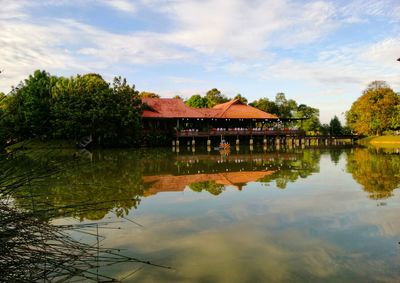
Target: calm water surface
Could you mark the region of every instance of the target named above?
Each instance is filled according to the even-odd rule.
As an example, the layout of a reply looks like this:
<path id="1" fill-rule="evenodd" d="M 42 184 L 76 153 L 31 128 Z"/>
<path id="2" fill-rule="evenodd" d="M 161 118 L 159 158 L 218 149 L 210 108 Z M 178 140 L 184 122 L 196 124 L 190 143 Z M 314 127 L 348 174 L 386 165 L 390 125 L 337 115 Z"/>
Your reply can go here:
<path id="1" fill-rule="evenodd" d="M 57 224 L 94 222 L 109 223 L 99 230 L 103 237 L 102 246 L 120 249 L 123 254 L 171 267 L 167 269 L 140 264 L 122 263 L 99 271 L 106 275 L 129 282 L 400 282 L 400 192 L 400 156 L 395 149 L 383 150 L 360 148 L 334 149 L 292 149 L 277 151 L 264 151 L 256 146 L 251 153 L 248 148 L 235 149 L 227 156 L 197 148 L 195 152 L 182 146 L 178 154 L 169 149 L 141 150 L 98 150 L 74 153 L 66 152 L 54 152 L 44 155 L 57 164 L 66 164 L 59 174 L 34 182 L 15 195 L 17 206 L 30 210 L 46 207 L 58 208 L 57 213 L 45 216 Z"/>

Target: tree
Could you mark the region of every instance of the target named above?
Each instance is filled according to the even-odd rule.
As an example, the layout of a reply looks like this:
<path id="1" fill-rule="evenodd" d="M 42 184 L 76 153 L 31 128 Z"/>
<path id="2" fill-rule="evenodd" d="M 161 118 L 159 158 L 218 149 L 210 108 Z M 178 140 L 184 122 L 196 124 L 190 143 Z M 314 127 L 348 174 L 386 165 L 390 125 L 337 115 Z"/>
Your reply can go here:
<path id="1" fill-rule="evenodd" d="M 257 100 L 250 103 L 250 105 L 265 112 L 277 115 L 279 114 L 279 110 L 278 107 L 274 101 L 271 101 L 267 98 L 261 98 Z"/>
<path id="2" fill-rule="evenodd" d="M 215 105 L 227 102 L 229 100 L 226 96 L 222 95 L 220 91 L 218 89 L 214 88 L 207 92 L 205 97 L 207 100 L 207 106 L 210 108 L 214 107 Z"/>
<path id="3" fill-rule="evenodd" d="M 141 104 L 138 93 L 135 89 L 135 86 L 129 86 L 126 81 L 120 77 L 114 78 L 112 89 L 103 79 L 99 74 L 88 74 L 86 75 L 61 79 L 56 85 L 53 91 L 53 95 L 54 103 L 51 110 L 52 118 L 52 123 L 55 137 L 60 138 L 73 139 L 77 140 L 85 136 L 91 135 L 94 141 L 99 144 L 106 145 L 120 145 L 133 144 L 137 136 L 139 130 L 140 116 L 140 106 Z"/>
<path id="4" fill-rule="evenodd" d="M 291 99 L 287 100 L 285 96 L 285 94 L 280 92 L 281 93 L 277 93 L 275 99 L 275 104 L 277 105 L 278 109 L 278 116 L 281 117 L 285 118 L 289 118 L 293 117 L 293 113 L 295 112 L 297 108 L 297 102 Z"/>
<path id="5" fill-rule="evenodd" d="M 385 131 L 396 128 L 400 123 L 399 110 L 400 100 L 400 96 L 393 91 L 385 82 L 378 81 L 374 81 L 367 87 L 362 96 L 357 99 L 352 105 L 349 111 L 347 111 L 346 116 L 347 125 L 356 133 L 366 135 L 380 135 Z"/>
<path id="6" fill-rule="evenodd" d="M 248 103 L 248 100 L 239 93 L 240 94 L 238 94 L 233 98 L 236 99 L 237 99 L 243 103 L 246 104 Z"/>
<path id="7" fill-rule="evenodd" d="M 139 94 L 140 98 L 159 98 L 161 97 L 157 94 L 152 92 L 141 91 L 143 92 L 139 92 L 141 93 Z"/>
<path id="8" fill-rule="evenodd" d="M 59 79 L 44 71 L 36 70 L 35 72 L 17 86 L 13 88 L 8 97 L 6 105 L 7 110 L 7 119 L 8 126 L 13 128 L 11 138 L 16 139 L 22 139 L 36 137 L 44 137 L 51 134 L 50 118 L 49 116 L 51 100 L 51 91 Z"/>
<path id="9" fill-rule="evenodd" d="M 333 135 L 341 135 L 343 133 L 343 129 L 341 123 L 336 115 L 330 121 L 330 133 Z"/>
<path id="10" fill-rule="evenodd" d="M 327 136 L 330 134 L 330 125 L 326 124 L 323 124 L 321 125 L 319 130 L 322 135 Z"/>
<path id="11" fill-rule="evenodd" d="M 294 112 L 294 116 L 292 111 L 291 109 L 292 115 L 296 118 L 306 118 L 306 120 L 301 121 L 297 123 L 297 127 L 298 126 L 302 125 L 302 128 L 306 131 L 317 131 L 320 129 L 321 125 L 319 118 L 319 110 L 315 108 L 308 106 L 304 104 L 300 104 Z"/>
<path id="12" fill-rule="evenodd" d="M 194 95 L 192 95 L 186 102 L 185 100 L 185 104 L 191 107 L 196 108 L 204 108 L 208 107 L 208 102 L 206 98 L 201 96 L 202 95 L 196 94 Z"/>
<path id="13" fill-rule="evenodd" d="M 172 98 L 177 99 L 179 99 L 183 101 L 183 99 L 180 95 L 176 95 Z"/>

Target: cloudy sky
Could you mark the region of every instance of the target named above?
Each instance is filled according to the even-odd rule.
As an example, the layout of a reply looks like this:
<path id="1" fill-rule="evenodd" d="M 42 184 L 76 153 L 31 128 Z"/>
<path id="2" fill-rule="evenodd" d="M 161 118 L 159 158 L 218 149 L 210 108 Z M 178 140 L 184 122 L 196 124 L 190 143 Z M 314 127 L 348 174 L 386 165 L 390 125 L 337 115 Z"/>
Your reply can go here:
<path id="1" fill-rule="evenodd" d="M 181 0 L 84 0 L 0 0 L 0 71 L 0 91 L 6 92 L 36 69 L 43 69 L 53 74 L 66 76 L 90 72 L 100 73 L 107 81 L 116 75 L 124 76 L 140 90 L 155 92 L 166 98 L 177 94 L 186 97 L 196 93 L 202 94 L 215 86 L 228 96 L 240 93 L 251 101 L 263 97 L 273 98 L 277 92 L 284 92 L 287 97 L 320 109 L 322 122 L 328 122 L 335 114 L 341 117 L 371 80 L 386 80 L 396 91 L 400 91 L 400 63 L 395 61 L 400 55 L 400 0 L 342 0 L 320 1 L 285 0 Z"/>

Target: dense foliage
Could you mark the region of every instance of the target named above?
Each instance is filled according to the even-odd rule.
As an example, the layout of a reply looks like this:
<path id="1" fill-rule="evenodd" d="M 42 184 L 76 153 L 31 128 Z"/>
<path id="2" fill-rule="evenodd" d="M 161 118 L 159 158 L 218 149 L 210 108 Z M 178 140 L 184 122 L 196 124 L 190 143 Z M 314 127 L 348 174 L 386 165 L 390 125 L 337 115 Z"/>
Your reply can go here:
<path id="1" fill-rule="evenodd" d="M 140 127 L 141 103 L 138 93 L 133 86 L 129 86 L 126 80 L 116 76 L 111 87 L 99 74 L 87 74 L 68 78 L 62 77 L 55 77 L 44 71 L 36 71 L 31 76 L 12 90 L 10 94 L 1 100 L 1 144 L 12 141 L 16 141 L 31 138 L 51 139 L 53 138 L 78 140 L 85 136 L 91 136 L 96 143 L 102 145 L 123 145 L 134 144 L 137 140 Z"/>
<path id="2" fill-rule="evenodd" d="M 386 132 L 400 127 L 400 96 L 393 91 L 385 82 L 380 81 L 376 81 L 371 83 L 363 93 L 363 95 L 356 100 L 352 105 L 350 110 L 346 114 L 347 125 L 356 133 L 366 135 L 380 135 Z"/>
<path id="3" fill-rule="evenodd" d="M 274 101 L 270 100 L 267 98 L 261 98 L 249 104 L 259 109 L 278 116 L 284 118 L 306 118 L 306 120 L 296 122 L 295 125 L 302 128 L 306 131 L 320 131 L 321 125 L 319 119 L 319 110 L 315 108 L 308 106 L 304 104 L 298 104 L 295 100 L 286 98 L 284 93 L 278 93 L 276 96 Z"/>
<path id="4" fill-rule="evenodd" d="M 226 96 L 221 93 L 218 89 L 214 88 L 207 92 L 205 96 L 201 96 L 200 94 L 196 94 L 192 96 L 187 100 L 185 102 L 188 106 L 196 108 L 211 108 L 218 104 L 227 102 L 230 100 Z"/>

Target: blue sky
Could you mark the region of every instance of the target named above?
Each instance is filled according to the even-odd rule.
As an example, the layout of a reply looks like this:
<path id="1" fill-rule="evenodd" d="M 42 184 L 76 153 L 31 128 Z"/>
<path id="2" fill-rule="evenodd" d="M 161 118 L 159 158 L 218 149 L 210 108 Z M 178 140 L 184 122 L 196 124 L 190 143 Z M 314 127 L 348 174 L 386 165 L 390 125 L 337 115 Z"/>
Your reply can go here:
<path id="1" fill-rule="evenodd" d="M 336 114 L 343 120 L 342 113 L 349 109 L 353 101 L 359 96 L 368 83 L 374 80 L 386 80 L 396 91 L 400 91 L 400 63 L 395 61 L 400 55 L 400 0 L 311 1 L 291 0 L 242 1 L 234 0 L 173 0 L 113 0 L 40 0 L 0 0 L 0 71 L 0 91 L 6 92 L 36 69 L 44 69 L 55 75 L 71 76 L 78 73 L 97 72 L 110 81 L 115 74 L 125 77 L 140 90 L 156 92 L 163 97 L 171 97 L 177 94 L 186 97 L 198 93 L 203 94 L 208 90 L 215 87 L 231 98 L 239 92 L 251 101 L 263 97 L 274 99 L 276 92 L 284 92 L 287 97 L 320 109 L 321 122 L 328 122 Z"/>

